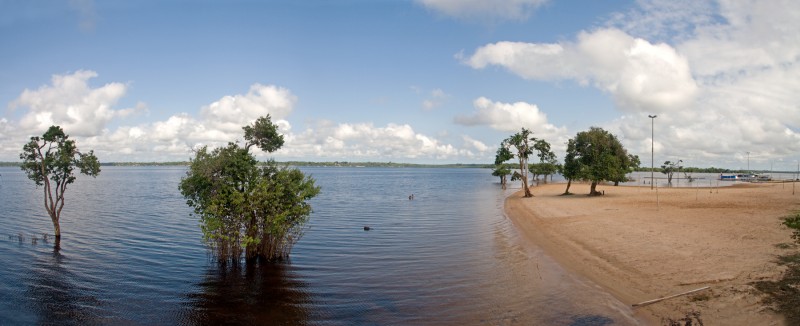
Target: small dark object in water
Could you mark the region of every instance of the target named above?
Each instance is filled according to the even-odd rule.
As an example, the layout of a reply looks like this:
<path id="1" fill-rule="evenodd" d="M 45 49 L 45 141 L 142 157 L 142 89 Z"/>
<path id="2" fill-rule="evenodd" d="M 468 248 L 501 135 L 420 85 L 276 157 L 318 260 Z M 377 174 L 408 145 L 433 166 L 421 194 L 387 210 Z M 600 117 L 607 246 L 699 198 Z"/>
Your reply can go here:
<path id="1" fill-rule="evenodd" d="M 364 231 L 368 231 L 372 229 L 371 228 L 370 226 L 365 226 L 363 227 Z"/>

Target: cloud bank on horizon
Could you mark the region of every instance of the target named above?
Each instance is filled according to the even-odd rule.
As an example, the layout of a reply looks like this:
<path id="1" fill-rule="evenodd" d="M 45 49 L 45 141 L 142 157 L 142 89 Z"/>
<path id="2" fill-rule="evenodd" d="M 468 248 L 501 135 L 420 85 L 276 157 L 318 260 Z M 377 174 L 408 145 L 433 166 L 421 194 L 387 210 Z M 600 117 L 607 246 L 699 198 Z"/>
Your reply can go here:
<path id="1" fill-rule="evenodd" d="M 612 104 L 617 118 L 595 121 L 590 107 L 574 115 L 531 99 L 524 102 L 492 90 L 462 91 L 460 85 L 471 81 L 461 79 L 429 87 L 411 86 L 420 99 L 417 107 L 392 121 L 376 123 L 364 112 L 362 121 L 338 121 L 338 116 L 297 118 L 309 96 L 305 90 L 262 79 L 233 94 L 218 94 L 212 102 L 187 110 L 178 110 L 157 119 L 147 119 L 158 104 L 129 98 L 133 83 L 115 75 L 106 83 L 94 83 L 104 72 L 81 67 L 70 72 L 53 72 L 50 83 L 20 90 L 7 104 L 7 116 L 0 118 L 0 161 L 14 161 L 27 137 L 40 134 L 51 124 L 59 124 L 84 147 L 93 148 L 102 161 L 185 161 L 199 145 L 218 146 L 241 138 L 241 127 L 269 113 L 287 139 L 285 147 L 275 154 L 276 159 L 492 163 L 497 144 L 504 138 L 524 126 L 550 142 L 562 158 L 566 140 L 591 125 L 601 126 L 616 134 L 632 153 L 642 156 L 643 163 L 649 163 L 651 127 L 649 115 L 656 114 L 655 161 L 683 159 L 688 165 L 742 168 L 747 155 L 762 168 L 790 169 L 800 158 L 800 28 L 800 5 L 789 0 L 767 1 L 640 1 L 623 10 L 604 14 L 602 23 L 590 22 L 572 34 L 544 42 L 516 39 L 497 39 L 450 53 L 454 66 L 474 78 L 504 74 L 513 82 L 528 87 L 576 85 L 578 91 L 597 91 Z M 439 23 L 492 29 L 497 24 L 534 20 L 555 2 L 536 0 L 483 1 L 419 0 L 416 5 Z M 83 8 L 92 8 L 91 14 L 82 14 L 81 29 L 87 29 L 89 16 L 92 30 L 101 28 L 103 13 L 89 3 Z M 439 129 L 423 126 L 436 123 Z"/>

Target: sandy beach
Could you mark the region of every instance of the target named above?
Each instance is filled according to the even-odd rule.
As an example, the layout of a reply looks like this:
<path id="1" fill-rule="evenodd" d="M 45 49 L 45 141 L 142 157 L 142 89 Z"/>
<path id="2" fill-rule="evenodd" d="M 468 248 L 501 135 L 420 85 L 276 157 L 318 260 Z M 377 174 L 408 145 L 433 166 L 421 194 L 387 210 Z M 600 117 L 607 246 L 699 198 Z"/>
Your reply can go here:
<path id="1" fill-rule="evenodd" d="M 755 281 L 779 279 L 785 267 L 775 264 L 776 257 L 798 250 L 790 236 L 791 232 L 781 224 L 782 219 L 800 207 L 800 184 L 794 196 L 791 183 L 748 184 L 716 188 L 661 188 L 656 191 L 646 187 L 598 185 L 598 190 L 606 192 L 604 196 L 588 197 L 589 184 L 572 184 L 572 196 L 559 196 L 565 191 L 566 184 L 549 184 L 532 188 L 535 198 L 523 198 L 520 191 L 508 198 L 505 207 L 506 213 L 525 236 L 538 245 L 567 269 L 583 276 L 603 287 L 626 304 L 633 304 L 709 286 L 710 289 L 636 308 L 637 317 L 645 323 L 660 325 L 666 318 L 678 319 L 693 311 L 699 311 L 705 325 L 785 325 L 784 319 L 760 303 L 763 296 L 750 284 Z"/>

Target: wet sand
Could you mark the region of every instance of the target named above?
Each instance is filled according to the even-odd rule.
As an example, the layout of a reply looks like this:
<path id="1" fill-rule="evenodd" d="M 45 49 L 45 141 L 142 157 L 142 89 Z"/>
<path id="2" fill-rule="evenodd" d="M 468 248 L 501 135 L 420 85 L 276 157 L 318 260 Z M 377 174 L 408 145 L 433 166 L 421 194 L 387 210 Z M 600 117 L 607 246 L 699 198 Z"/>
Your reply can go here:
<path id="1" fill-rule="evenodd" d="M 656 191 L 646 187 L 598 185 L 598 191 L 606 191 L 604 196 L 587 196 L 589 184 L 573 184 L 570 190 L 575 195 L 561 196 L 567 184 L 551 184 L 532 188 L 535 198 L 523 198 L 520 191 L 506 199 L 505 211 L 521 232 L 567 269 L 582 275 L 603 287 L 626 304 L 634 304 L 707 286 L 711 289 L 635 308 L 637 317 L 649 324 L 660 324 L 667 318 L 678 319 L 693 311 L 699 311 L 705 325 L 785 325 L 783 317 L 774 313 L 760 302 L 763 296 L 750 285 L 753 281 L 779 279 L 784 269 L 775 263 L 776 257 L 797 250 L 795 246 L 779 245 L 792 243 L 791 232 L 781 224 L 782 218 L 800 208 L 800 183 L 793 196 L 791 183 L 748 184 L 717 188 L 661 188 Z"/>

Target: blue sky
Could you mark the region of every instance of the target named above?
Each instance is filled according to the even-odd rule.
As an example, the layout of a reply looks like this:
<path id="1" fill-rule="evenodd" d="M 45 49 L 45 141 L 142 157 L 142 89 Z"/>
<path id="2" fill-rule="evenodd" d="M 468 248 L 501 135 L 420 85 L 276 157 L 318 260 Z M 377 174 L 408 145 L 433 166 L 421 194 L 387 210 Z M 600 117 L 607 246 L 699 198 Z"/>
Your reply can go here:
<path id="1" fill-rule="evenodd" d="M 241 126 L 270 113 L 287 139 L 284 149 L 271 155 L 278 160 L 415 162 L 420 163 L 491 163 L 500 141 L 523 126 L 552 143 L 561 158 L 566 140 L 593 125 L 613 132 L 649 166 L 651 135 L 649 114 L 656 114 L 655 162 L 682 159 L 687 165 L 746 168 L 748 153 L 752 168 L 793 169 L 800 157 L 800 67 L 800 5 L 790 1 L 642 1 L 470 0 L 370 1 L 0 1 L 0 104 L 0 161 L 16 161 L 24 140 L 54 124 L 62 125 L 83 149 L 94 149 L 102 161 L 172 161 L 189 159 L 193 147 L 218 145 L 241 138 Z"/>

